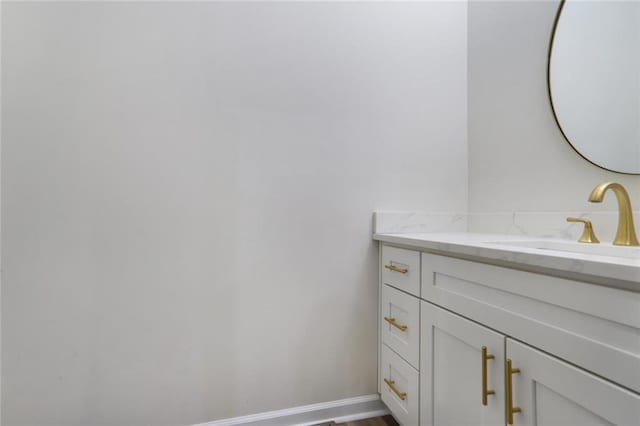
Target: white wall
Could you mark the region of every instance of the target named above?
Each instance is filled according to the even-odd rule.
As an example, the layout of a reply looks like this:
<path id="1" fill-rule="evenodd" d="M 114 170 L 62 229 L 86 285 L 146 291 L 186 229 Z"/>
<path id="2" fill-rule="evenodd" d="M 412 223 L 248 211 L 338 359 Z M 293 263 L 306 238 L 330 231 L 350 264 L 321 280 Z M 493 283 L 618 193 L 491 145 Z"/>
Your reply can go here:
<path id="1" fill-rule="evenodd" d="M 615 197 L 610 193 L 601 205 L 587 203 L 588 194 L 597 184 L 608 181 L 617 181 L 627 186 L 635 209 L 640 208 L 640 176 L 623 175 L 606 171 L 591 164 L 579 156 L 564 139 L 554 120 L 547 93 L 546 72 L 549 41 L 559 1 L 534 1 L 500 2 L 470 1 L 468 13 L 468 80 L 469 206 L 471 213 L 518 211 L 590 211 L 617 210 Z"/>
<path id="2" fill-rule="evenodd" d="M 463 211 L 467 209 L 466 98 L 466 3 L 66 3 L 4 3 L 2 18 L 2 285 L 2 419 L 4 425 L 60 425 L 187 424 L 376 392 L 377 257 L 370 235 L 373 209 Z"/>

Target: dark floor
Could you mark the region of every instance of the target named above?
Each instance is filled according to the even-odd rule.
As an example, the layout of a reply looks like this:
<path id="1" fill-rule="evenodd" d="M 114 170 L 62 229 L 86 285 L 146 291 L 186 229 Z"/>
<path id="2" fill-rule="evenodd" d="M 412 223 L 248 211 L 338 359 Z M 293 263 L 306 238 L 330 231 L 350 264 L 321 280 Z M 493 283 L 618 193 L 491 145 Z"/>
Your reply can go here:
<path id="1" fill-rule="evenodd" d="M 333 422 L 316 426 L 399 426 L 392 416 L 388 415 L 389 416 L 378 417 L 352 422 L 338 424 Z"/>
<path id="2" fill-rule="evenodd" d="M 387 416 L 379 417 L 362 420 L 358 421 L 338 424 L 337 426 L 399 426 L 397 422 L 393 418 L 393 417 L 389 415 Z"/>

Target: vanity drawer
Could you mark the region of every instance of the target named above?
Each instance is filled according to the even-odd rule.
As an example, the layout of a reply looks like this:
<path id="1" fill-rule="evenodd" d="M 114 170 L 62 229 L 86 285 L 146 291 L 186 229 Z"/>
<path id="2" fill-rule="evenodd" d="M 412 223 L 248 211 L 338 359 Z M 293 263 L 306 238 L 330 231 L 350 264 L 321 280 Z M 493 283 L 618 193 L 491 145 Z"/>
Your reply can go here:
<path id="1" fill-rule="evenodd" d="M 382 345 L 381 362 L 380 387 L 382 400 L 392 413 L 395 419 L 403 426 L 419 426 L 419 374 L 417 370 L 412 367 L 384 344 Z"/>
<path id="2" fill-rule="evenodd" d="M 382 285 L 382 293 L 381 316 L 380 314 L 382 342 L 392 349 L 411 365 L 419 370 L 419 348 L 420 342 L 419 338 L 420 334 L 419 329 L 420 324 L 419 307 L 419 299 L 397 290 L 387 285 Z"/>
<path id="3" fill-rule="evenodd" d="M 382 245 L 382 280 L 384 284 L 387 284 L 417 296 L 420 296 L 420 253 L 416 251 L 396 248 Z"/>

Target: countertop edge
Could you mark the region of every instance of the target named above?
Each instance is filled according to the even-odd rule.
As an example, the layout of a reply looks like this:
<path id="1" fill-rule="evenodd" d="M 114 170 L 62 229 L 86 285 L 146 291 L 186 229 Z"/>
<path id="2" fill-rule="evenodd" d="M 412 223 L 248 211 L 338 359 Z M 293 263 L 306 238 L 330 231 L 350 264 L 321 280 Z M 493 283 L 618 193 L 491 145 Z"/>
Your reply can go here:
<path id="1" fill-rule="evenodd" d="M 597 256 L 570 253 L 561 256 L 557 254 L 541 253 L 534 249 L 512 247 L 506 248 L 488 246 L 479 240 L 495 238 L 499 237 L 495 235 L 468 233 L 436 233 L 432 234 L 373 234 L 373 240 L 409 248 L 418 249 L 432 253 L 488 264 L 586 282 L 640 293 L 640 266 L 623 264 L 616 262 L 609 262 L 599 261 Z"/>

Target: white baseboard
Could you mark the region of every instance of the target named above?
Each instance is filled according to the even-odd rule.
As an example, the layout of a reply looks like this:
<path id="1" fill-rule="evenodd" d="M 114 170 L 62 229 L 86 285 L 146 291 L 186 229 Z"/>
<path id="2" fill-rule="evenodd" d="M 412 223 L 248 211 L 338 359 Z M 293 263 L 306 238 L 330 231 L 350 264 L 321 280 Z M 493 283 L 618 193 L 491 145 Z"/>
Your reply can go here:
<path id="1" fill-rule="evenodd" d="M 381 400 L 378 394 L 362 396 L 291 408 L 220 420 L 198 424 L 192 426 L 233 426 L 237 425 L 254 426 L 308 426 L 320 423 L 333 421 L 337 423 L 353 421 L 390 414 L 388 410 Z"/>

